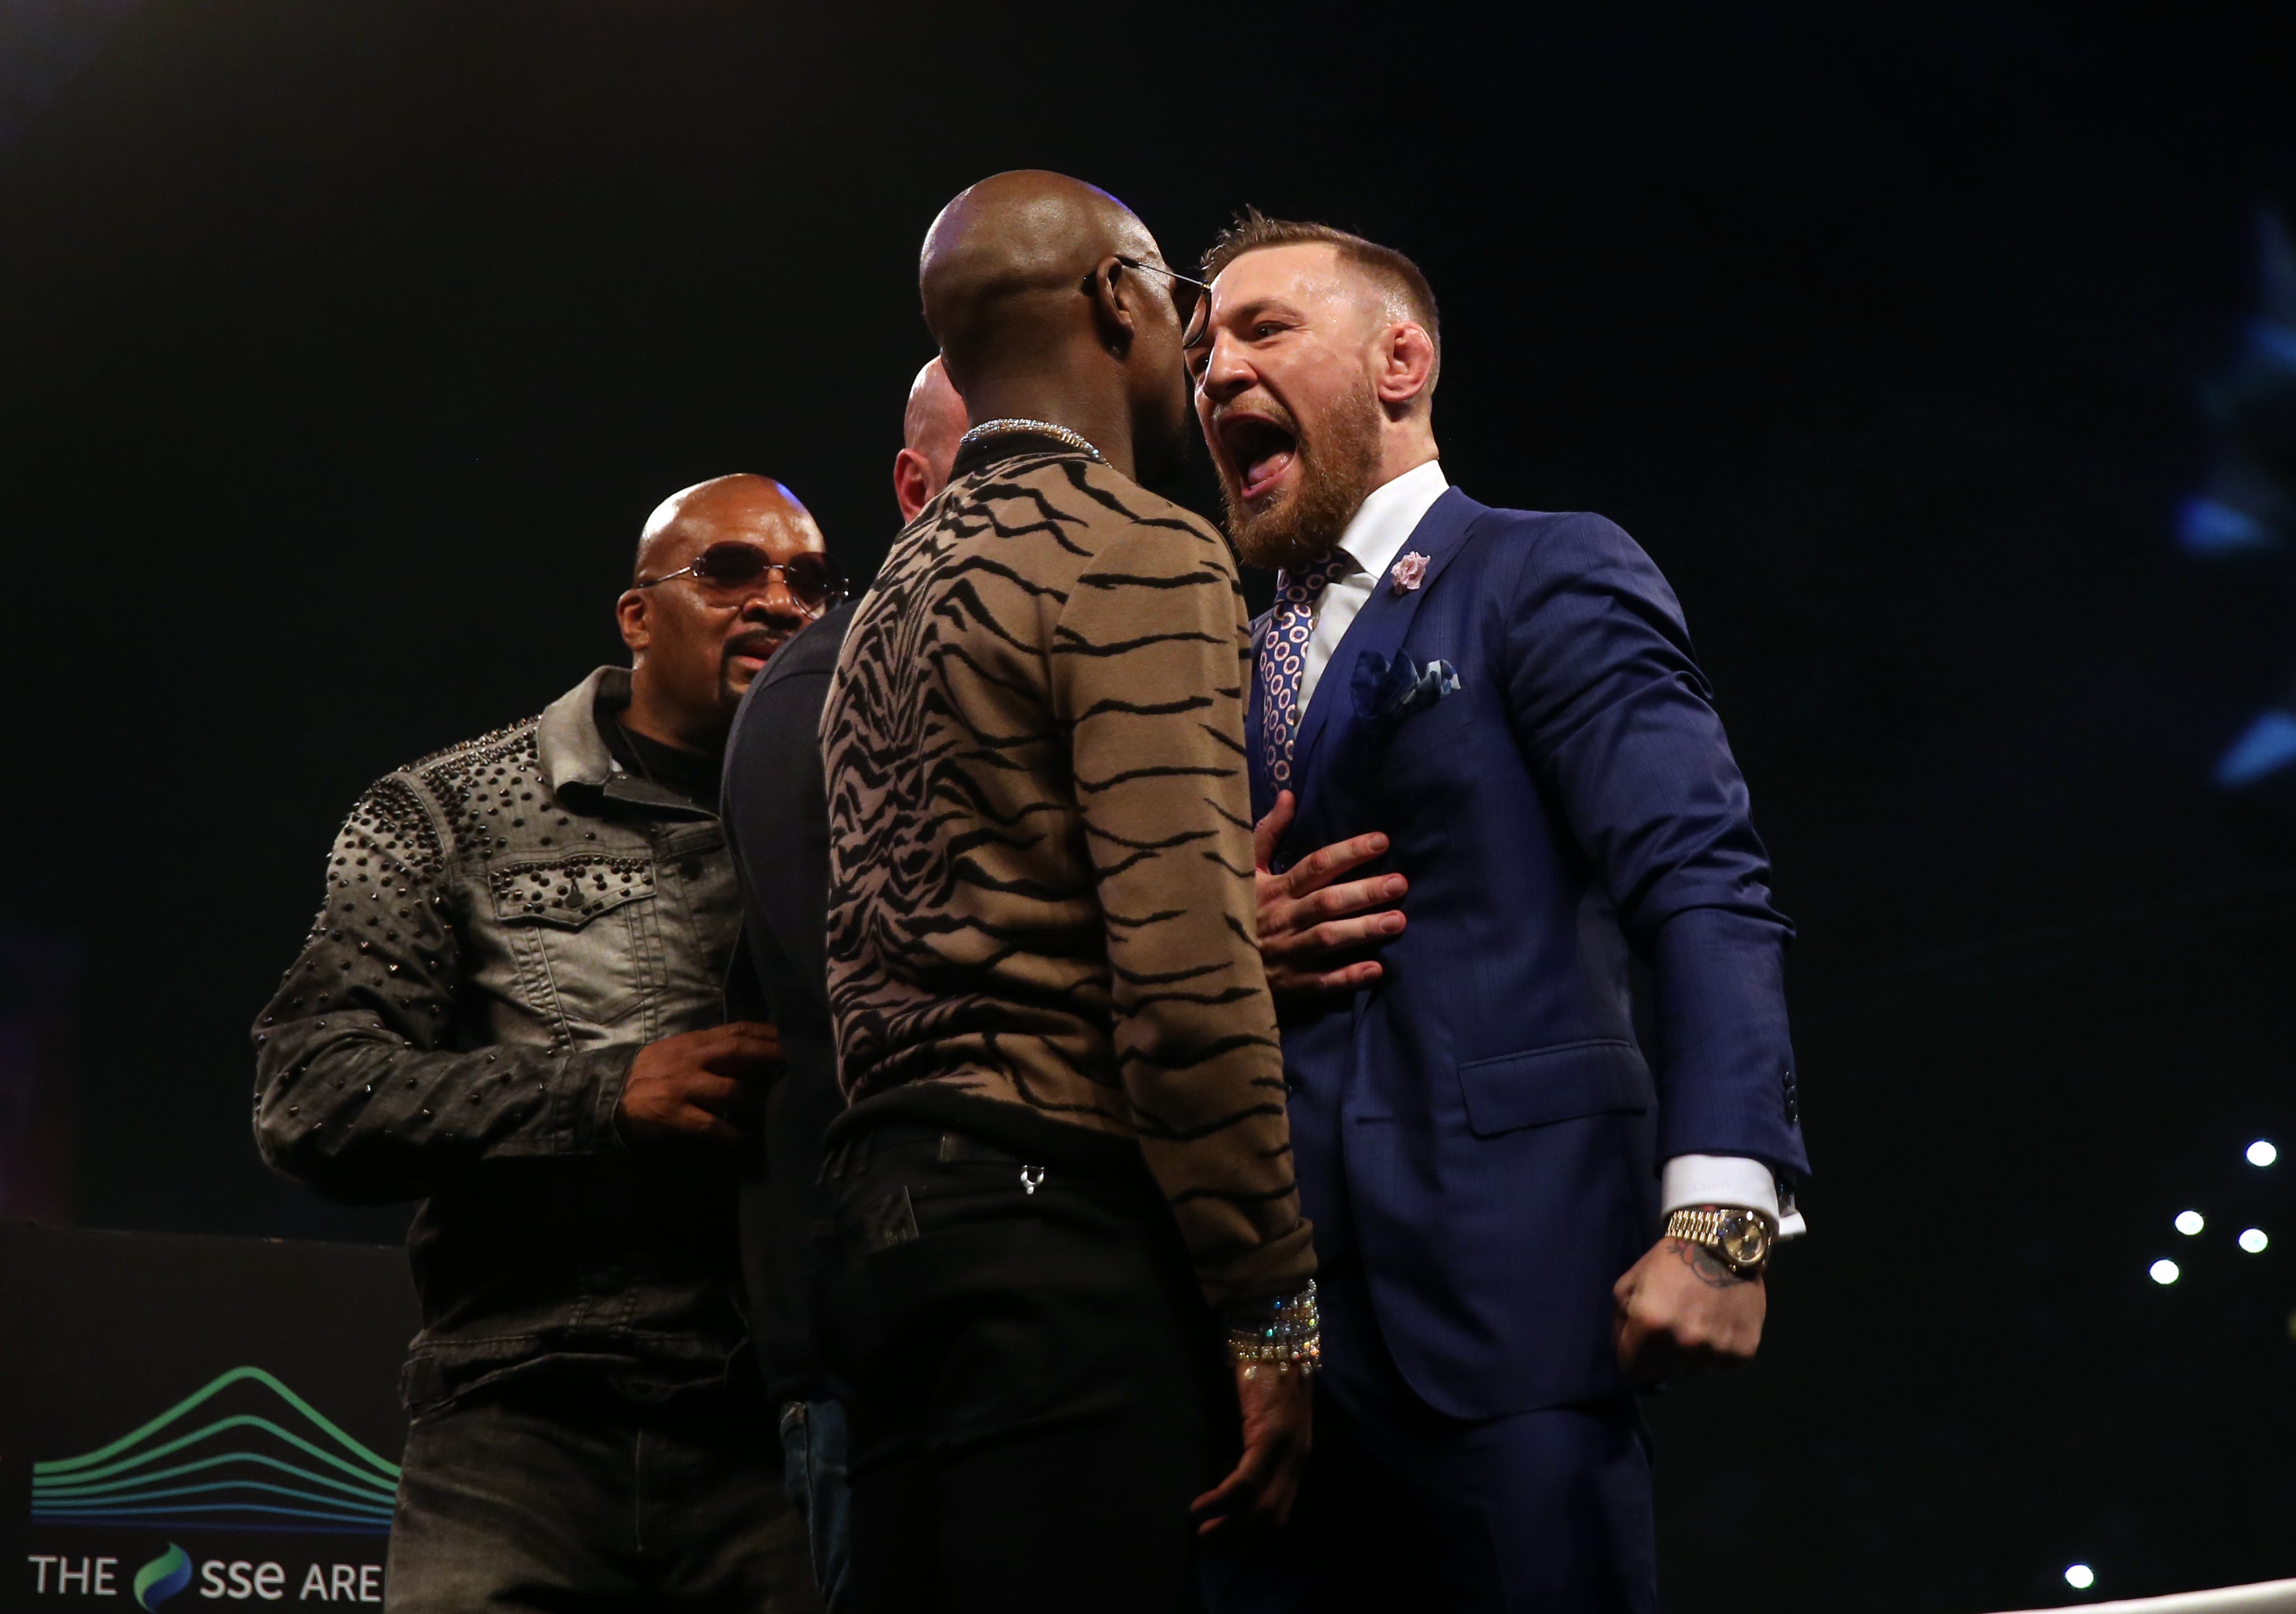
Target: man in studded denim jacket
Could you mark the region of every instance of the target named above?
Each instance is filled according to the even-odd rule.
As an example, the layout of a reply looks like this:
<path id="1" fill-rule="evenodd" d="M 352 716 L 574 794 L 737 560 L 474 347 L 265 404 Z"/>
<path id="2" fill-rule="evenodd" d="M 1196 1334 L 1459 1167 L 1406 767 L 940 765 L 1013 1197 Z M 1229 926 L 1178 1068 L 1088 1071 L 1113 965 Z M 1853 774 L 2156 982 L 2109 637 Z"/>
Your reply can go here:
<path id="1" fill-rule="evenodd" d="M 601 668 L 540 715 L 396 770 L 361 798 L 329 855 L 325 900 L 302 952 L 257 1024 L 257 1143 L 271 1166 L 340 1200 L 422 1200 L 408 1241 L 423 1318 L 403 1380 L 414 1418 L 390 1558 L 387 1599 L 395 1612 L 578 1598 L 594 1606 L 817 1609 L 800 1526 L 789 1509 L 741 1301 L 735 1201 L 764 1088 L 779 1067 L 775 1029 L 728 1014 L 742 907 L 717 806 L 719 751 L 738 697 L 779 645 L 818 614 L 832 591 L 817 528 L 785 488 L 758 477 L 727 477 L 674 496 L 648 520 L 634 582 L 617 605 L 633 668 Z"/>

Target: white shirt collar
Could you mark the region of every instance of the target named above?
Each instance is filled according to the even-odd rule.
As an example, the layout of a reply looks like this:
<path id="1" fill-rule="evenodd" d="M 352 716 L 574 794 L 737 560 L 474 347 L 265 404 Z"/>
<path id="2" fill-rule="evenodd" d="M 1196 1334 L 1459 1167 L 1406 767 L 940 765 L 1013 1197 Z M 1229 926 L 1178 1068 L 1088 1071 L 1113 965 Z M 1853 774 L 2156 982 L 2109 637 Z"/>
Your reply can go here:
<path id="1" fill-rule="evenodd" d="M 1430 508 L 1449 487 L 1439 460 L 1431 460 L 1390 479 L 1369 494 L 1343 532 L 1336 547 L 1348 554 L 1364 574 L 1374 580 L 1384 574 Z"/>

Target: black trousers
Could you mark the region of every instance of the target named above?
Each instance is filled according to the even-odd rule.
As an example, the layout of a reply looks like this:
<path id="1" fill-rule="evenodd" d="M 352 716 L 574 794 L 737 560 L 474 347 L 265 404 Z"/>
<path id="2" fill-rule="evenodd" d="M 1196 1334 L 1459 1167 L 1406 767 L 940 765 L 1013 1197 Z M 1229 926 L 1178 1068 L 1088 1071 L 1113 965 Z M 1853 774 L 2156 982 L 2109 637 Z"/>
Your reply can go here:
<path id="1" fill-rule="evenodd" d="M 1236 1438 L 1234 1397 L 1217 1323 L 1199 1295 L 1168 1210 L 1132 1144 L 1021 1114 L 1046 1130 L 1040 1146 L 998 1147 L 966 1132 L 890 1124 L 850 1135 L 832 1151 L 823 1177 L 834 1208 L 833 1248 L 824 1250 L 823 1347 L 851 1420 L 851 1609 L 857 1614 L 1027 1614 L 1030 1611 L 1178 1614 L 1189 1605 L 1192 1498 L 1214 1482 Z"/>

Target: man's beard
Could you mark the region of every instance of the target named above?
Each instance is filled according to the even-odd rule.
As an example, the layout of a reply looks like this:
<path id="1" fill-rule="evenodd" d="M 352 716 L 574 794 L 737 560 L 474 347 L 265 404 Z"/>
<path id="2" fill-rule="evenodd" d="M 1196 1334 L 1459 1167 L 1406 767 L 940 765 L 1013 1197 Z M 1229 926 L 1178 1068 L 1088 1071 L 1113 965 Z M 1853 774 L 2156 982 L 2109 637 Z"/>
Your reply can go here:
<path id="1" fill-rule="evenodd" d="M 1239 496 L 1239 477 L 1222 456 L 1217 456 L 1229 531 L 1244 562 L 1270 569 L 1295 567 L 1332 550 L 1373 487 L 1377 471 L 1382 414 L 1369 393 L 1353 393 L 1337 407 L 1312 440 L 1289 414 L 1277 422 L 1292 432 L 1298 479 L 1296 488 L 1255 513 L 1246 509 Z"/>

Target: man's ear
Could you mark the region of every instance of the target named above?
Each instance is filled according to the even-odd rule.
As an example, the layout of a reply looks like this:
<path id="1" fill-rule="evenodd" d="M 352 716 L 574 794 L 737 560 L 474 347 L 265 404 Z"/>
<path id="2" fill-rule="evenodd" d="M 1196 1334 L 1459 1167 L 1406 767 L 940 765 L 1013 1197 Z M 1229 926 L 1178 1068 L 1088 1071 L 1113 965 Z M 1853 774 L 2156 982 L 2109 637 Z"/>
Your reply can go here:
<path id="1" fill-rule="evenodd" d="M 651 635 L 648 619 L 650 599 L 646 591 L 634 588 L 626 591 L 618 600 L 616 609 L 617 625 L 624 642 L 635 659 L 642 658 L 650 645 Z"/>
<path id="2" fill-rule="evenodd" d="M 1138 276 L 1128 274 L 1121 260 L 1111 254 L 1096 264 L 1086 288 L 1092 299 L 1095 330 L 1103 347 L 1119 358 L 1129 351 L 1138 324 Z"/>
<path id="3" fill-rule="evenodd" d="M 904 524 L 914 520 L 932 497 L 931 469 L 923 455 L 906 447 L 897 453 L 893 476 L 896 497 Z"/>
<path id="4" fill-rule="evenodd" d="M 1377 368 L 1375 388 L 1378 397 L 1390 411 L 1400 413 L 1423 399 L 1431 384 L 1436 366 L 1433 342 L 1424 328 L 1414 322 L 1402 322 L 1388 326 L 1381 335 L 1375 358 Z"/>

